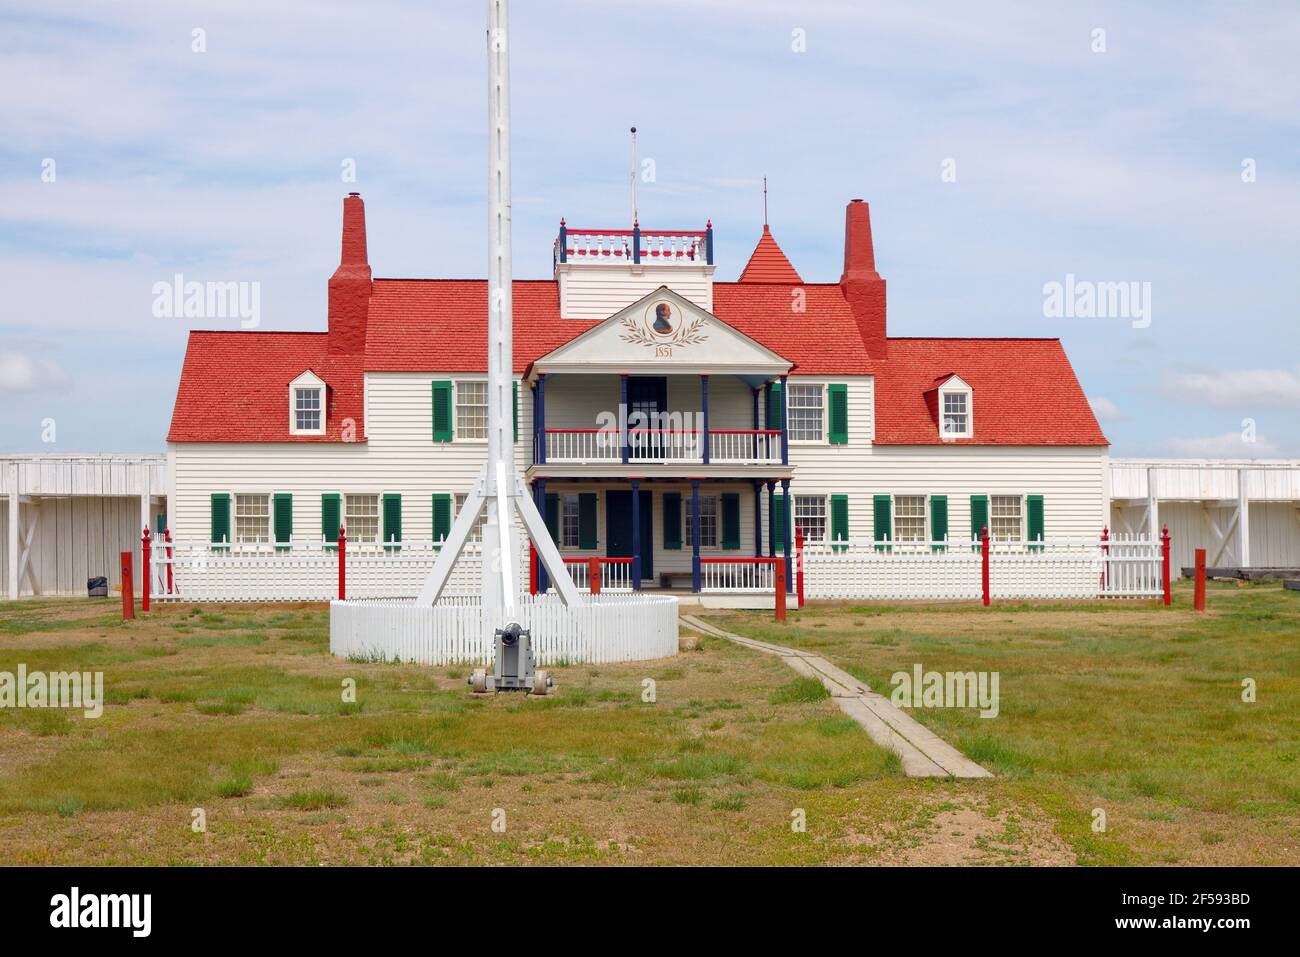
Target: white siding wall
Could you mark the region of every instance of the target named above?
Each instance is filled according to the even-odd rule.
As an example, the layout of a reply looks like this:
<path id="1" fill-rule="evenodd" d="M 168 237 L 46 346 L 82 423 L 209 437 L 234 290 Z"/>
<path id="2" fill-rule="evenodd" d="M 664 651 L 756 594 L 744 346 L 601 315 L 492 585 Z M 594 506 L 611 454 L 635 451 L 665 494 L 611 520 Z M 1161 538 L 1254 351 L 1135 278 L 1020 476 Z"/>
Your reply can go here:
<path id="1" fill-rule="evenodd" d="M 714 267 L 705 265 L 695 266 L 658 266 L 646 264 L 636 267 L 629 264 L 587 264 L 572 262 L 557 267 L 556 276 L 559 285 L 560 315 L 567 319 L 605 319 L 663 285 L 670 286 L 673 291 L 711 313 L 713 309 L 712 282 Z"/>
<path id="2" fill-rule="evenodd" d="M 431 442 L 430 381 L 483 377 L 451 374 L 368 373 L 368 442 L 354 445 L 280 444 L 252 445 L 182 444 L 172 448 L 176 494 L 171 522 L 175 537 L 203 538 L 209 531 L 209 495 L 213 492 L 293 492 L 295 536 L 316 539 L 320 534 L 321 492 L 402 493 L 403 533 L 408 540 L 428 539 L 432 532 L 431 495 L 436 492 L 464 493 L 476 475 L 484 452 L 484 442 Z M 973 494 L 1043 494 L 1047 536 L 1096 536 L 1107 519 L 1104 448 L 872 447 L 873 381 L 870 377 L 819 379 L 792 377 L 791 382 L 848 382 L 849 444 L 791 443 L 792 496 L 848 494 L 851 539 L 872 537 L 872 496 L 884 493 L 947 494 L 950 535 L 959 539 L 969 534 L 969 497 Z M 547 384 L 547 418 L 551 427 L 592 428 L 598 411 L 617 408 L 617 376 L 558 376 Z M 711 424 L 719 428 L 749 428 L 753 400 L 747 385 L 732 376 L 716 376 L 711 382 Z M 684 510 L 689 504 L 689 482 L 645 484 L 654 495 L 655 570 L 690 568 L 690 548 L 667 552 L 662 549 L 662 492 L 681 491 Z M 753 485 L 741 480 L 726 484 L 706 485 L 702 493 L 741 492 L 741 550 L 716 554 L 754 555 Z M 698 379 L 682 376 L 669 379 L 669 408 L 691 412 L 699 409 Z M 531 452 L 531 391 L 521 385 L 517 462 L 526 469 Z M 548 492 L 598 491 L 627 484 L 549 480 Z M 598 522 L 601 553 L 605 539 L 604 495 L 600 496 Z"/>
<path id="3" fill-rule="evenodd" d="M 1105 491 L 1106 467 L 1105 448 L 995 447 L 961 446 L 880 446 L 873 449 L 867 469 L 859 476 L 860 493 L 850 500 L 850 520 L 853 528 L 870 528 L 872 494 L 946 494 L 948 498 L 949 537 L 962 540 L 970 534 L 970 496 L 978 494 L 1043 494 L 1046 538 L 1099 536 L 1108 519 Z"/>
<path id="4" fill-rule="evenodd" d="M 171 447 L 176 495 L 171 525 L 174 538 L 203 539 L 210 533 L 210 494 L 224 492 L 293 493 L 294 537 L 318 540 L 321 534 L 321 493 L 401 493 L 403 538 L 428 541 L 432 534 L 432 494 L 467 492 L 482 465 L 487 440 L 432 442 L 431 381 L 485 379 L 484 374 L 437 374 L 367 373 L 368 419 L 366 425 L 367 442 L 354 444 L 274 443 L 245 444 L 179 443 Z M 527 467 L 531 443 L 531 391 L 521 384 L 516 459 L 521 470 Z"/>

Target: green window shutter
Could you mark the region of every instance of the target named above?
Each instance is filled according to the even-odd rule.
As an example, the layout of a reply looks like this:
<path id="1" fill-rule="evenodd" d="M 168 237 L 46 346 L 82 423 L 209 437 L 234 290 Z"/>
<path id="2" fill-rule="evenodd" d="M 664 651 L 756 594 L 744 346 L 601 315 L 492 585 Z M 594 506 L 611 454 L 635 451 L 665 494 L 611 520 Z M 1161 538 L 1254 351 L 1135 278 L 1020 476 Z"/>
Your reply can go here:
<path id="1" fill-rule="evenodd" d="M 828 434 L 829 444 L 847 444 L 848 436 L 847 385 L 842 383 L 828 385 Z"/>
<path id="2" fill-rule="evenodd" d="M 321 505 L 321 522 L 323 539 L 327 543 L 335 543 L 333 547 L 337 547 L 338 535 L 342 517 L 341 502 L 341 496 L 336 493 L 322 494 Z"/>
<path id="3" fill-rule="evenodd" d="M 778 430 L 782 429 L 781 420 L 782 403 L 781 398 L 781 385 L 778 381 L 769 386 L 766 416 L 766 430 Z"/>
<path id="4" fill-rule="evenodd" d="M 597 549 L 597 493 L 580 493 L 578 497 L 579 501 L 579 547 L 583 549 Z"/>
<path id="5" fill-rule="evenodd" d="M 664 492 L 663 497 L 663 549 L 668 550 L 680 550 L 683 544 L 682 537 L 683 524 L 682 515 L 682 497 L 680 492 Z"/>
<path id="6" fill-rule="evenodd" d="M 516 380 L 512 382 L 513 388 L 513 438 L 516 443 L 519 439 L 519 382 Z"/>
<path id="7" fill-rule="evenodd" d="M 946 495 L 931 495 L 930 502 L 931 534 L 932 541 L 943 542 L 948 534 L 948 504 Z M 935 551 L 942 551 L 945 547 L 941 545 L 935 545 L 931 547 Z"/>
<path id="8" fill-rule="evenodd" d="M 544 517 L 547 528 L 554 542 L 558 545 L 560 541 L 559 512 L 559 498 L 557 493 L 546 493 L 544 505 Z"/>
<path id="9" fill-rule="evenodd" d="M 225 543 L 230 542 L 230 495 L 223 493 L 215 493 L 211 495 L 210 526 L 210 542 Z"/>
<path id="10" fill-rule="evenodd" d="M 453 413 L 452 382 L 447 380 L 432 381 L 432 399 L 431 403 L 432 419 L 432 441 L 437 442 L 450 442 L 453 438 Z"/>
<path id="11" fill-rule="evenodd" d="M 989 515 L 989 499 L 987 495 L 972 495 L 970 501 L 971 537 L 977 543 L 974 549 L 979 550 L 979 542 L 983 529 L 988 525 Z"/>
<path id="12" fill-rule="evenodd" d="M 722 548 L 728 550 L 740 549 L 740 493 L 730 492 L 721 494 L 721 520 Z"/>
<path id="13" fill-rule="evenodd" d="M 273 523 L 274 539 L 279 551 L 288 550 L 291 543 L 293 528 L 292 495 L 287 493 L 278 493 L 273 496 Z"/>
<path id="14" fill-rule="evenodd" d="M 833 494 L 831 498 L 830 530 L 832 542 L 840 541 L 847 542 L 849 535 L 848 531 L 849 521 L 848 496 L 844 494 Z M 843 550 L 846 546 L 836 546 L 836 550 Z"/>
<path id="15" fill-rule="evenodd" d="M 878 494 L 873 496 L 873 536 L 875 541 L 879 542 L 892 541 L 892 503 L 890 494 Z M 879 545 L 876 550 L 884 551 L 887 546 Z"/>
<path id="16" fill-rule="evenodd" d="M 402 539 L 402 505 L 401 494 L 383 494 L 382 505 L 383 537 L 386 549 L 392 551 L 399 550 L 399 544 Z"/>
<path id="17" fill-rule="evenodd" d="M 434 542 L 441 542 L 449 536 L 452 524 L 452 510 L 453 498 L 451 494 L 445 493 L 434 493 L 432 497 L 432 538 Z"/>
<path id="18" fill-rule="evenodd" d="M 167 529 L 167 519 L 165 511 L 164 513 L 159 513 L 157 517 L 157 531 L 160 536 L 164 535 Z"/>
<path id="19" fill-rule="evenodd" d="M 1040 494 L 1031 494 L 1026 497 L 1027 517 L 1027 536 L 1030 542 L 1041 542 L 1045 537 L 1044 497 Z M 1040 550 L 1042 546 L 1030 545 L 1031 550 Z"/>
<path id="20" fill-rule="evenodd" d="M 787 524 L 785 517 L 786 513 L 786 497 L 782 494 L 776 494 L 772 500 L 772 520 L 774 524 L 774 531 L 772 537 L 775 550 L 779 552 L 784 550 Z"/>

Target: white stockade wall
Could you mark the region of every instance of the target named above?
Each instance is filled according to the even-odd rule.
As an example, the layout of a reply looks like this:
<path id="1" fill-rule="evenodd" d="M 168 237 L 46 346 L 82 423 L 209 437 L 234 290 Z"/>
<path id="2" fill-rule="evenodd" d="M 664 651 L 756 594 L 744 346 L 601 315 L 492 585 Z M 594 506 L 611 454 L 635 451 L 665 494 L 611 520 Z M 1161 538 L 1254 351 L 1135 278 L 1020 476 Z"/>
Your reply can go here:
<path id="1" fill-rule="evenodd" d="M 328 601 L 337 599 L 339 558 L 336 548 L 319 541 L 282 546 L 242 545 L 157 541 L 153 543 L 151 593 L 159 600 L 227 602 L 300 601 Z M 370 544 L 363 546 L 346 543 L 346 595 L 350 598 L 415 598 L 439 554 L 440 544 L 429 542 L 403 542 L 396 549 Z M 471 594 L 480 591 L 481 544 L 468 543 L 448 582 L 447 594 Z M 173 592 L 167 595 L 166 585 L 168 564 L 172 568 Z M 527 587 L 527 564 L 522 562 L 520 588 Z"/>
<path id="2" fill-rule="evenodd" d="M 395 601 L 333 601 L 330 606 L 330 653 L 360 660 L 393 661 L 435 665 L 491 663 L 494 653 L 494 630 L 516 621 L 531 632 L 537 664 L 547 666 L 575 663 L 604 663 L 664 658 L 678 653 L 678 602 L 673 596 L 633 595 L 608 595 L 586 596 L 582 605 L 567 608 L 556 595 L 535 596 L 521 595 L 513 611 L 484 609 L 478 596 L 451 596 L 430 607 Z"/>
<path id="3" fill-rule="evenodd" d="M 979 600 L 982 596 L 982 557 L 980 542 L 897 542 L 855 541 L 807 546 L 804 551 L 805 597 L 811 599 L 949 600 Z M 1131 597 L 1157 597 L 1161 595 L 1161 542 L 1144 537 L 1130 536 L 1109 539 L 1050 539 L 1040 542 L 991 542 L 989 559 L 990 597 L 996 599 Z"/>

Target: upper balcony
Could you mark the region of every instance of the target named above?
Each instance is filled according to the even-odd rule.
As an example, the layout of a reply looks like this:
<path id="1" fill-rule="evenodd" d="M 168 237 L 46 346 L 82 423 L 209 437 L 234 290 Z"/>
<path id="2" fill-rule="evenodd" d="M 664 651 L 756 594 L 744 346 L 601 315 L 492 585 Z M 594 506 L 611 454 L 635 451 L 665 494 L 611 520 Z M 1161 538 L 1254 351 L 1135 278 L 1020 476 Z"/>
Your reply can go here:
<path id="1" fill-rule="evenodd" d="M 570 229 L 562 218 L 558 235 L 553 245 L 553 266 L 571 263 L 617 265 L 638 265 L 645 264 L 679 266 L 713 266 L 713 228 L 710 220 L 704 230 L 644 230 L 634 223 L 633 229 Z"/>
<path id="2" fill-rule="evenodd" d="M 636 224 L 630 229 L 571 229 L 562 221 L 553 246 L 553 270 L 559 292 L 561 316 L 568 319 L 604 319 L 661 286 L 668 286 L 706 312 L 711 312 L 714 268 L 713 228 L 710 221 L 703 230 L 648 230 Z"/>

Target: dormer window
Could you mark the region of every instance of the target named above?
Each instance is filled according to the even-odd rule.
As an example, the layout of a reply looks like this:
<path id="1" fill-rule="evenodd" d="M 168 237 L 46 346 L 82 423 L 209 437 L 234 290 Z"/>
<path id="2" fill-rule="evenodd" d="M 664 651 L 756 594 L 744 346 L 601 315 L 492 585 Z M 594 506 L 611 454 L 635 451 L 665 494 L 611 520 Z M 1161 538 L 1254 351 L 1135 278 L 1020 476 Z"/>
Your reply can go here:
<path id="1" fill-rule="evenodd" d="M 969 431 L 969 425 L 968 396 L 964 393 L 944 393 L 943 427 L 944 433 L 951 436 L 966 435 Z"/>
<path id="2" fill-rule="evenodd" d="M 947 378 L 938 389 L 940 438 L 947 440 L 973 437 L 972 416 L 972 391 L 969 385 L 954 375 Z"/>
<path id="3" fill-rule="evenodd" d="M 324 382 L 309 370 L 290 383 L 289 391 L 289 430 L 291 435 L 323 435 L 325 431 L 325 407 L 326 387 Z"/>

